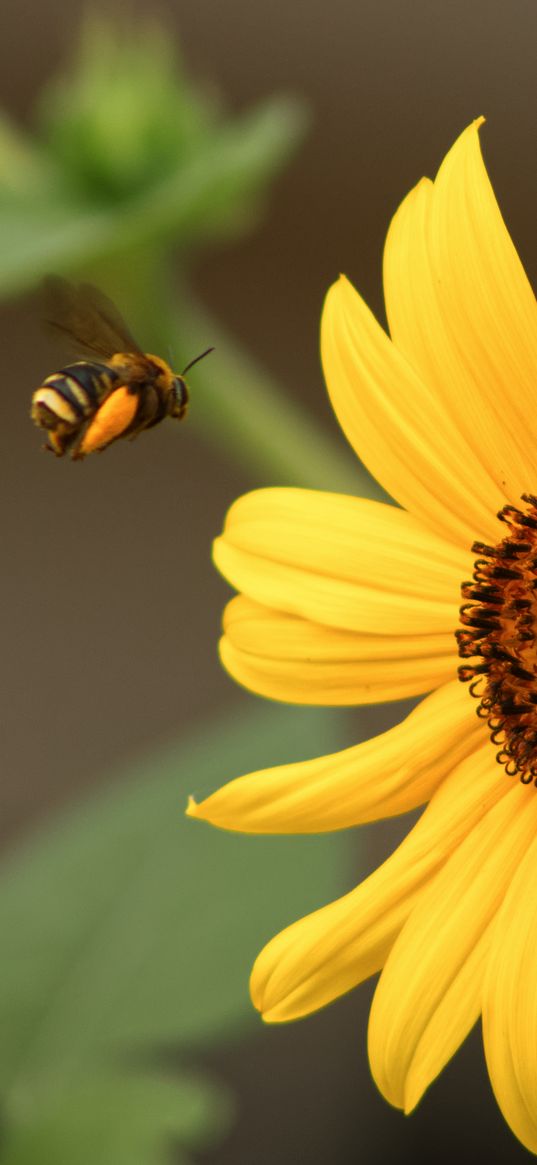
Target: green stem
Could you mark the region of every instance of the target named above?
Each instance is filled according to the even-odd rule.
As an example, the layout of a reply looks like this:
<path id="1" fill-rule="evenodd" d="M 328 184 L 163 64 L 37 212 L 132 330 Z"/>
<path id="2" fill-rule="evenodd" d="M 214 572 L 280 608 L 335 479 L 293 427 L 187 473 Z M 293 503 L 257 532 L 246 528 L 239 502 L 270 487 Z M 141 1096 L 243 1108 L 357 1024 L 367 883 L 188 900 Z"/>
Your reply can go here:
<path id="1" fill-rule="evenodd" d="M 369 481 L 360 482 L 361 469 L 342 441 L 339 446 L 336 426 L 332 436 L 322 431 L 317 422 L 227 335 L 221 325 L 188 292 L 176 300 L 175 320 L 180 321 L 180 335 L 174 337 L 181 360 L 187 361 L 209 344 L 216 346 L 214 356 L 192 374 L 193 424 L 259 478 L 273 482 L 354 493 L 369 489 Z"/>
<path id="2" fill-rule="evenodd" d="M 191 387 L 192 401 L 188 423 L 248 472 L 257 483 L 292 485 L 383 498 L 383 492 L 338 436 L 335 422 L 333 436 L 324 431 L 225 331 L 185 284 L 178 293 L 170 289 L 161 264 L 153 265 L 145 256 L 139 270 L 134 270 L 131 257 L 128 273 L 115 266 L 113 283 L 107 271 L 106 287 L 113 291 L 117 288 L 118 300 L 142 340 L 166 358 L 172 357 L 178 372 L 199 352 L 213 344 L 216 350 L 206 361 L 201 362 L 187 379 Z"/>

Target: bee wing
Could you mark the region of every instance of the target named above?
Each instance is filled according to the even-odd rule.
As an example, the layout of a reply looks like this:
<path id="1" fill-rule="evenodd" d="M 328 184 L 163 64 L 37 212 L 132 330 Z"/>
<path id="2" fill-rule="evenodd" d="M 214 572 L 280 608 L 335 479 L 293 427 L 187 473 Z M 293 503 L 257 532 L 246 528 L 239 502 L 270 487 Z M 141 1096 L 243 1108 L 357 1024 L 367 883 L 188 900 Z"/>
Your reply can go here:
<path id="1" fill-rule="evenodd" d="M 141 349 L 132 336 L 119 311 L 106 295 L 90 284 L 81 284 L 77 286 L 58 276 L 49 276 L 44 283 L 44 292 L 46 304 L 46 322 L 55 329 L 69 336 L 78 348 L 98 355 L 107 359 L 119 352 L 141 353 Z"/>

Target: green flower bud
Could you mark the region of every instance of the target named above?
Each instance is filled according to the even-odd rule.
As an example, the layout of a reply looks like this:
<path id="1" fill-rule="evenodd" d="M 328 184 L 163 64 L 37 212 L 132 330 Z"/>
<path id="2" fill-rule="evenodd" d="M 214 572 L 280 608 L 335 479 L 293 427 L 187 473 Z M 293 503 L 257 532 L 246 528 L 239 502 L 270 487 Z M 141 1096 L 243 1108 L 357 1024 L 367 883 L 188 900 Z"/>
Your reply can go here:
<path id="1" fill-rule="evenodd" d="M 189 84 L 179 67 L 170 39 L 159 25 L 153 23 L 122 33 L 118 27 L 94 16 L 84 27 L 79 49 L 67 73 L 53 81 L 45 91 L 40 104 L 40 119 L 43 135 L 52 153 L 70 175 L 73 183 L 91 199 L 105 202 L 132 196 L 185 164 L 206 138 L 213 117 L 208 104 Z"/>

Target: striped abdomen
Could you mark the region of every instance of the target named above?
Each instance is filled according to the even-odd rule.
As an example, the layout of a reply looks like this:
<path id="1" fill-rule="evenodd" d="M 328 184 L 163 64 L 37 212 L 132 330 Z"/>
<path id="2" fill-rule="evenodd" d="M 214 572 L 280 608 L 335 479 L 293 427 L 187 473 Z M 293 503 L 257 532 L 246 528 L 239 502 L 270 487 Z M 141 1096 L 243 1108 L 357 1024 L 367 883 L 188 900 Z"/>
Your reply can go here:
<path id="1" fill-rule="evenodd" d="M 48 377 L 33 394 L 31 414 L 34 421 L 42 427 L 52 431 L 60 426 L 62 430 L 74 432 L 85 421 L 92 416 L 118 379 L 118 374 L 107 365 L 85 361 L 80 361 L 66 367 Z"/>

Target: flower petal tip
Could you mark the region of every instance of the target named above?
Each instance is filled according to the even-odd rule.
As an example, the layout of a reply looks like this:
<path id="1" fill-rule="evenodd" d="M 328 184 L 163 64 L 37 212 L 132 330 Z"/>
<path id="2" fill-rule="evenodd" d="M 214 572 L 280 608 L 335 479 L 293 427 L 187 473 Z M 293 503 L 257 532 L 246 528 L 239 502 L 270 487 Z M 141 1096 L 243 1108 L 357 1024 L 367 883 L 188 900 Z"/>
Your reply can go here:
<path id="1" fill-rule="evenodd" d="M 264 953 L 262 951 L 252 970 L 249 986 L 250 997 L 254 1008 L 258 1011 L 263 1022 L 267 1024 L 281 1023 L 286 1017 L 281 1017 L 281 1002 L 270 998 L 271 992 L 267 990 L 267 978 L 265 974 L 259 972 L 258 963 Z"/>
<path id="2" fill-rule="evenodd" d="M 405 1090 L 404 1102 L 402 1108 L 405 1116 L 409 1116 L 415 1109 L 419 1103 L 427 1087 L 427 1082 L 421 1088 L 415 1083 L 409 1086 L 407 1082 L 407 1086 Z"/>
<path id="3" fill-rule="evenodd" d="M 474 119 L 468 125 L 460 134 L 452 149 L 456 150 L 457 146 L 466 143 L 467 147 L 476 149 L 480 152 L 480 133 L 481 127 L 486 123 L 486 119 L 482 114 Z M 449 154 L 446 156 L 449 158 Z"/>
<path id="4" fill-rule="evenodd" d="M 193 818 L 202 818 L 203 814 L 200 811 L 200 805 L 195 799 L 192 795 L 189 795 L 187 805 L 185 809 L 185 816 Z"/>
<path id="5" fill-rule="evenodd" d="M 293 1017 L 289 1017 L 281 1014 L 278 1006 L 264 1010 L 258 1005 L 257 1009 L 263 1022 L 268 1025 L 281 1024 L 289 1021 L 289 1018 L 295 1018 Z"/>
<path id="6" fill-rule="evenodd" d="M 333 297 L 342 294 L 349 283 L 348 277 L 341 271 L 328 288 L 324 298 L 324 310 L 326 310 L 327 305 L 332 301 Z"/>

